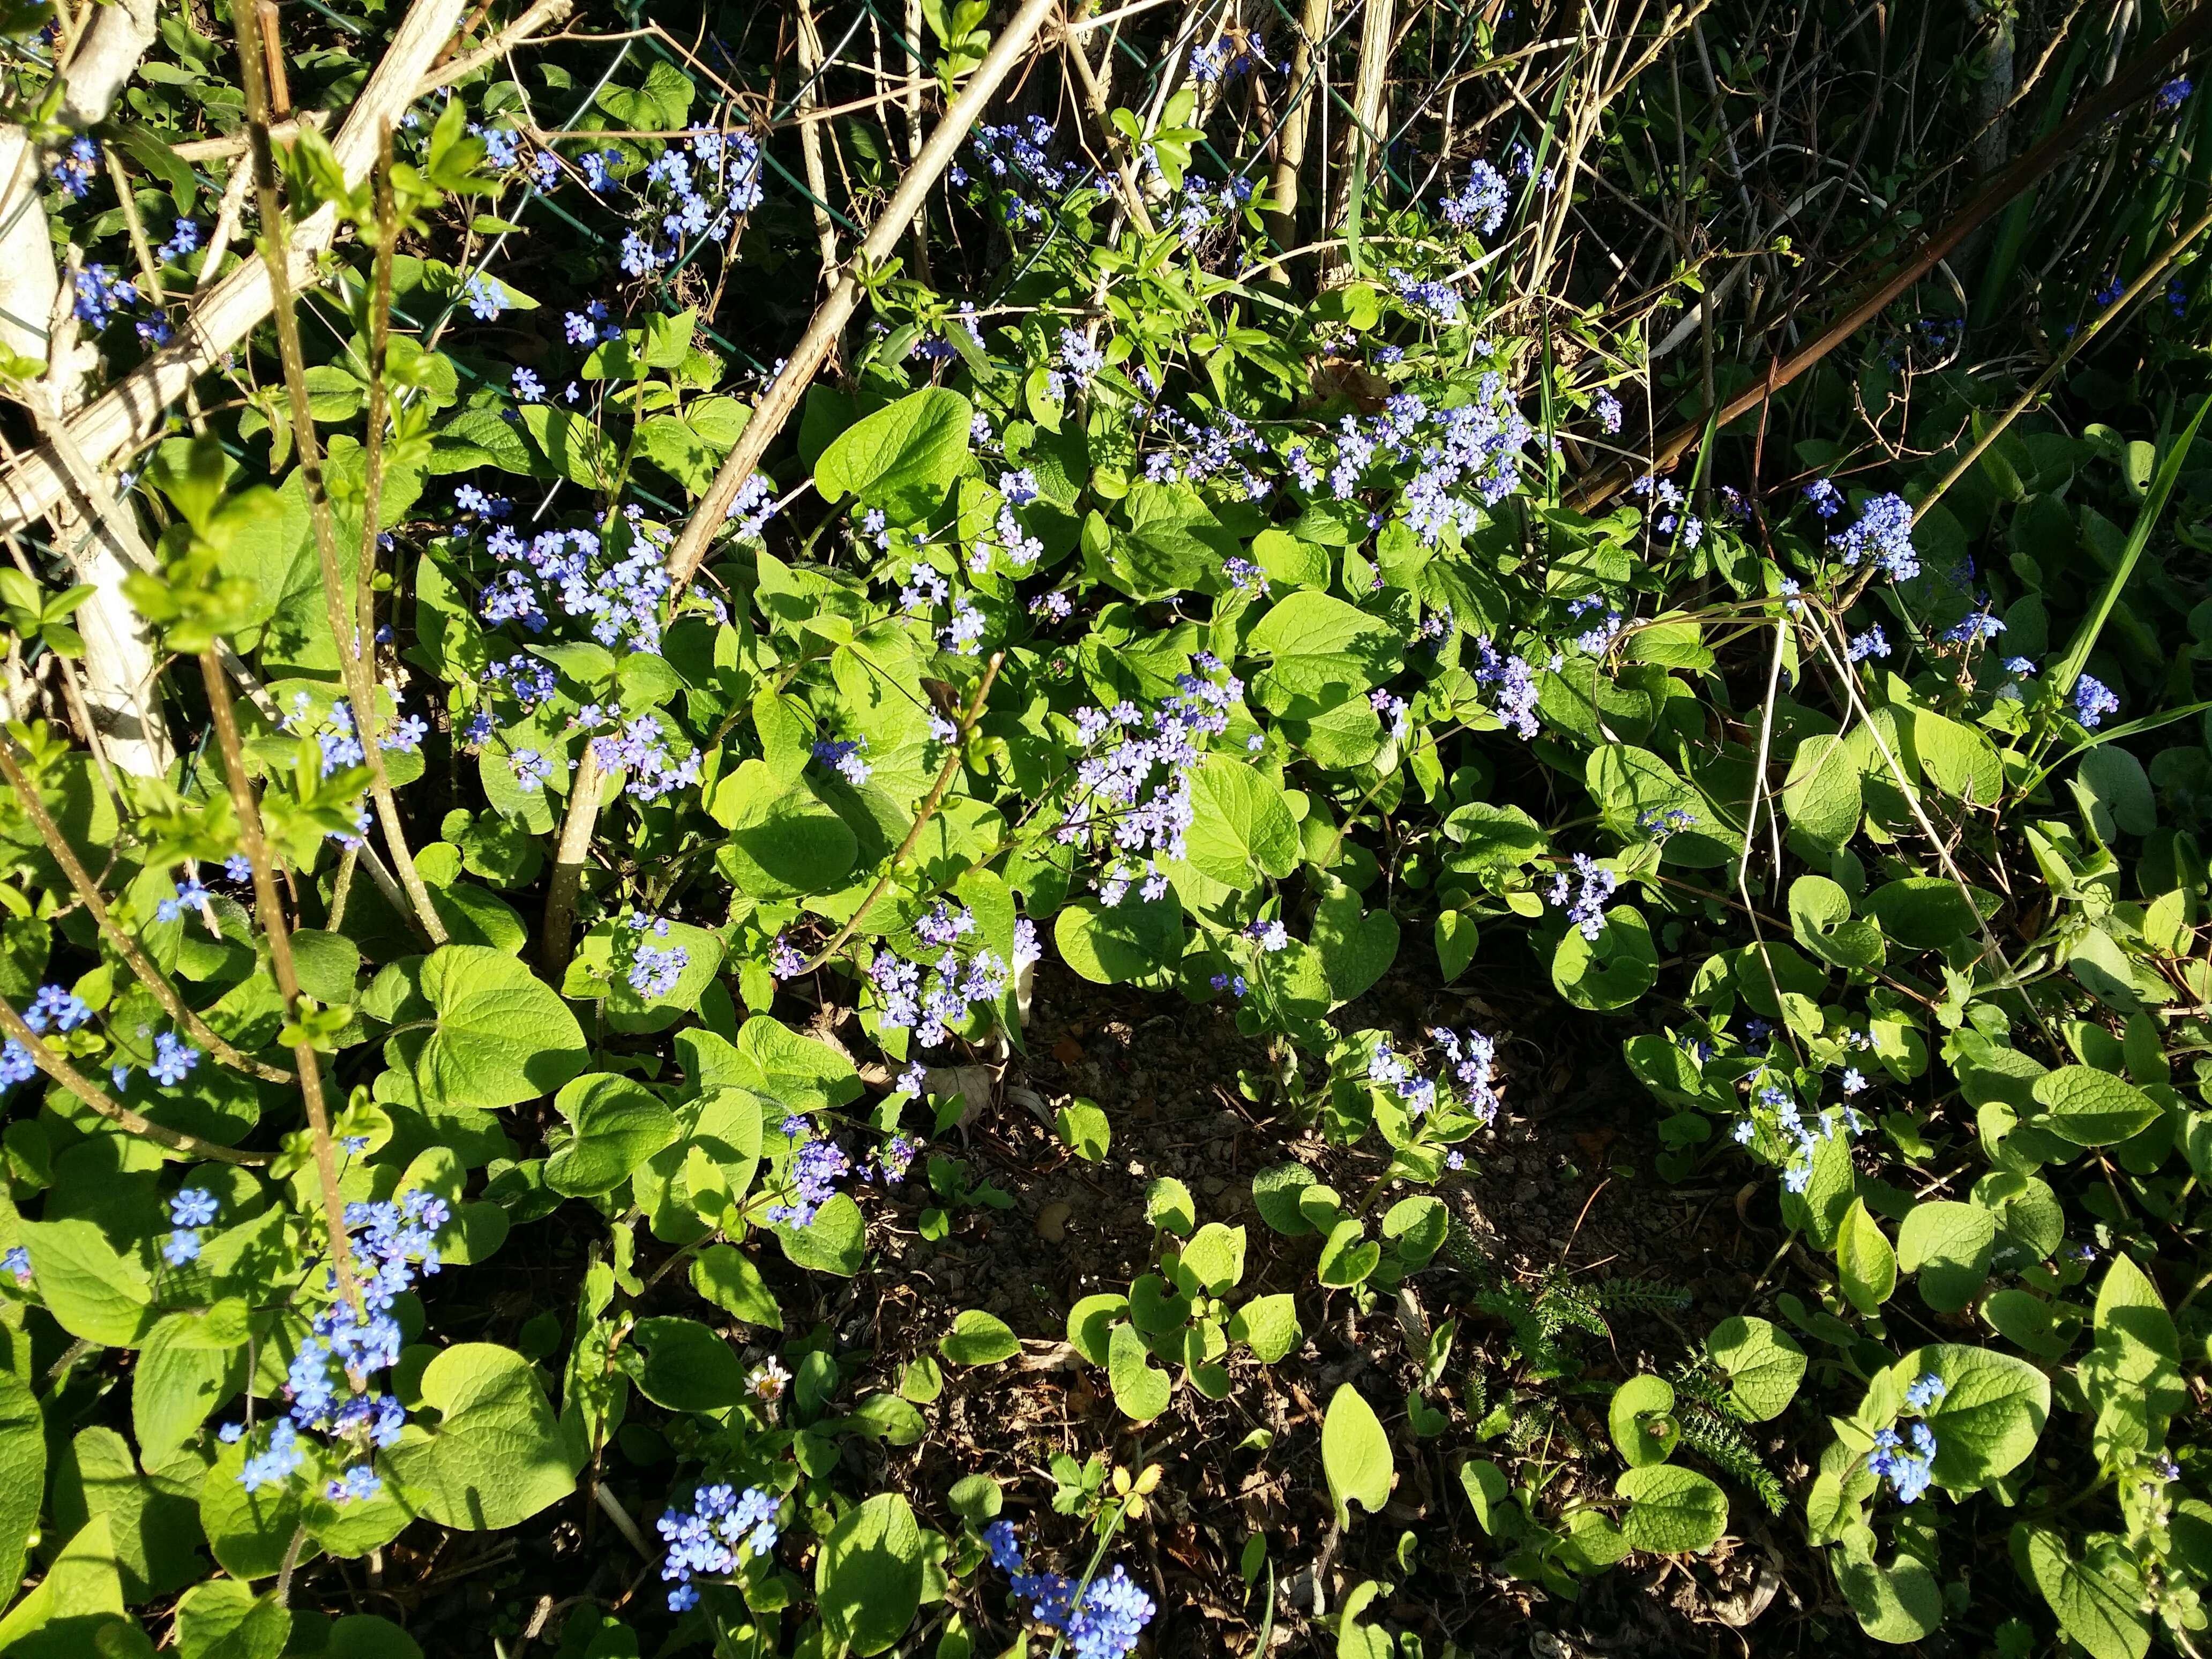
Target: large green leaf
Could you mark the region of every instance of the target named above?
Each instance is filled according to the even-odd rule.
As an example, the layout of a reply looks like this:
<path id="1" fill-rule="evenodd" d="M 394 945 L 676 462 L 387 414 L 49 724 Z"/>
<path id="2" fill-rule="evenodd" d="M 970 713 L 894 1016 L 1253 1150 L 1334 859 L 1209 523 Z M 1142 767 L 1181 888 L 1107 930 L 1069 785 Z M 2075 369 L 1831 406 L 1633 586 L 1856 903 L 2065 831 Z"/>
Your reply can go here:
<path id="1" fill-rule="evenodd" d="M 249 1587 L 231 1580 L 216 1580 L 195 1586 L 180 1599 L 174 1613 L 179 1659 L 280 1659 L 290 1635 L 292 1614 L 272 1594 L 257 1596 Z"/>
<path id="2" fill-rule="evenodd" d="M 1555 946 L 1552 960 L 1552 977 L 1554 988 L 1576 1007 L 1601 1012 L 1625 1006 L 1642 997 L 1656 981 L 1658 959 L 1645 919 L 1634 907 L 1619 903 L 1605 913 L 1605 925 L 1595 940 L 1587 940 L 1578 928 L 1569 928 Z"/>
<path id="3" fill-rule="evenodd" d="M 1897 1250 L 1899 1268 L 1907 1274 L 1917 1274 L 1921 1298 L 1936 1312 L 1953 1313 L 1966 1306 L 1984 1283 L 1996 1240 L 1996 1217 L 1976 1205 L 1945 1200 L 1927 1200 L 1913 1206 L 1900 1227 Z"/>
<path id="4" fill-rule="evenodd" d="M 2033 1100 L 2045 1109 L 2047 1115 L 2039 1125 L 2076 1146 L 2113 1146 L 2142 1132 L 2160 1117 L 2160 1108 L 2147 1094 L 2110 1072 L 2083 1065 L 2066 1065 L 2036 1077 L 2031 1089 Z"/>
<path id="5" fill-rule="evenodd" d="M 208 1564 L 198 1550 L 202 1533 L 195 1504 L 170 1484 L 157 1485 L 142 1474 L 129 1443 L 114 1430 L 97 1425 L 82 1430 L 57 1455 L 51 1497 L 53 1517 L 60 1532 L 75 1532 L 92 1518 L 106 1520 L 126 1601 L 135 1603 L 172 1594 L 205 1574 Z"/>
<path id="6" fill-rule="evenodd" d="M 2051 1608 L 2065 1634 L 2094 1659 L 2143 1659 L 2150 1646 L 2150 1626 L 2139 1607 L 2143 1587 L 2132 1571 L 2119 1566 L 2123 1577 L 2111 1577 L 2071 1555 L 2067 1540 L 2052 1528 L 2022 1525 L 2026 1534 L 2022 1549 L 2029 1574 Z"/>
<path id="7" fill-rule="evenodd" d="M 435 1013 L 434 1030 L 398 1033 L 386 1042 L 387 1061 L 408 1073 L 425 1105 L 496 1109 L 552 1093 L 584 1070 L 588 1051 L 581 1029 L 559 995 L 515 958 L 483 946 L 448 945 L 434 951 L 422 965 L 419 987 Z"/>
<path id="8" fill-rule="evenodd" d="M 636 1377 L 640 1391 L 653 1402 L 672 1410 L 703 1413 L 721 1410 L 738 1403 L 746 1395 L 746 1369 L 735 1351 L 708 1326 L 697 1321 L 677 1316 L 641 1319 L 634 1328 L 634 1338 L 646 1357 Z"/>
<path id="9" fill-rule="evenodd" d="M 86 1219 L 66 1219 L 51 1222 L 19 1224 L 19 1239 L 30 1255 L 35 1288 L 57 1322 L 70 1334 L 106 1346 L 136 1347 L 154 1328 L 151 1282 L 136 1260 L 117 1253 L 96 1224 Z"/>
<path id="10" fill-rule="evenodd" d="M 1769 1321 L 1754 1316 L 1737 1316 L 1721 1322 L 1705 1336 L 1707 1352 L 1729 1380 L 1730 1401 L 1751 1421 L 1766 1421 L 1778 1416 L 1794 1397 L 1808 1366 L 1808 1355 L 1794 1338 Z"/>
<path id="11" fill-rule="evenodd" d="M 719 784 L 713 797 L 712 816 L 731 831 L 731 838 L 718 855 L 725 874 L 749 897 L 768 899 L 826 894 L 841 887 L 858 857 L 859 842 L 851 828 L 836 811 L 816 798 L 803 781 L 792 786 L 780 782 L 765 762 L 748 759 Z"/>
<path id="12" fill-rule="evenodd" d="M 600 1072 L 576 1078 L 561 1089 L 554 1103 L 574 1132 L 574 1138 L 547 1160 L 544 1173 L 544 1184 L 552 1191 L 571 1196 L 588 1196 L 611 1191 L 629 1177 L 632 1170 L 678 1137 L 676 1116 L 655 1094 L 633 1079 Z"/>
<path id="13" fill-rule="evenodd" d="M 1297 823 L 1281 790 L 1269 776 L 1225 754 L 1208 753 L 1190 774 L 1193 819 L 1185 836 L 1187 861 L 1212 878 L 1243 891 L 1257 885 L 1261 877 L 1285 878 L 1297 865 L 1300 846 Z"/>
<path id="14" fill-rule="evenodd" d="M 1942 1398 L 1923 1414 L 1938 1442 L 1931 1469 L 1936 1483 L 1954 1491 L 1968 1492 L 2013 1471 L 2032 1454 L 2050 1411 L 2051 1382 L 2044 1372 L 2023 1359 L 1985 1349 L 1960 1345 L 1929 1345 L 1908 1354 L 1888 1373 L 1900 1399 L 1904 1387 L 1923 1374 L 1935 1374 L 1945 1386 Z"/>
<path id="15" fill-rule="evenodd" d="M 1346 702 L 1394 675 L 1402 661 L 1402 641 L 1390 625 L 1327 593 L 1303 588 L 1290 594 L 1270 609 L 1254 628 L 1246 647 L 1251 654 L 1272 659 L 1258 688 L 1271 708 L 1308 720 L 1323 709 Z"/>
<path id="16" fill-rule="evenodd" d="M 1064 962 L 1083 977 L 1102 984 L 1119 983 L 1144 977 L 1178 960 L 1183 950 L 1182 908 L 1172 893 L 1153 901 L 1144 900 L 1133 890 L 1118 906 L 1107 907 L 1088 898 L 1072 902 L 1058 912 L 1054 927 L 1054 943 Z"/>
<path id="17" fill-rule="evenodd" d="M 12 1587 L 19 1582 L 27 1541 L 38 1522 L 45 1486 L 46 1449 L 41 1409 L 33 1391 L 11 1370 L 0 1370 L 0 1586 Z"/>
<path id="18" fill-rule="evenodd" d="M 2187 1404 L 2189 1395 L 2179 1369 L 2181 1349 L 2176 1326 L 2154 1285 L 2125 1253 L 2116 1253 L 2100 1290 L 2094 1312 L 2095 1345 L 2079 1367 L 2080 1380 L 2097 1417 L 2093 1439 L 2099 1458 L 2109 1462 L 2123 1454 L 2144 1452 L 2162 1443 L 2166 1422 Z"/>
<path id="19" fill-rule="evenodd" d="M 930 387 L 908 394 L 863 418 L 834 439 L 816 464 L 815 483 L 825 499 L 834 503 L 850 493 L 871 507 L 885 508 L 902 522 L 925 516 L 939 504 L 969 460 L 972 407 L 963 396 L 949 389 Z"/>
<path id="20" fill-rule="evenodd" d="M 951 1330 L 939 1343 L 939 1352 L 949 1363 L 970 1367 L 996 1364 L 1013 1358 L 1020 1352 L 1020 1340 L 1003 1321 L 983 1310 L 969 1310 L 957 1315 Z"/>
<path id="21" fill-rule="evenodd" d="M 1109 1383 L 1118 1407 L 1133 1420 L 1140 1423 L 1150 1422 L 1166 1409 L 1173 1391 L 1173 1376 L 1152 1364 L 1151 1355 L 1144 1339 L 1132 1324 L 1120 1323 L 1113 1325 L 1108 1345 Z"/>
<path id="22" fill-rule="evenodd" d="M 903 1495 L 880 1492 L 841 1516 L 823 1536 L 814 1577 L 817 1603 L 824 1630 L 835 1644 L 865 1656 L 884 1651 L 905 1634 L 920 1607 L 927 1553 L 923 1533 Z"/>
<path id="23" fill-rule="evenodd" d="M 1838 1583 L 1863 1631 L 1872 1639 L 1895 1646 L 1915 1642 L 1932 1632 L 1942 1621 L 1944 1607 L 1941 1587 L 1926 1565 L 1913 1557 L 1899 1553 L 1886 1569 L 1865 1555 L 1856 1554 L 1839 1546 L 1832 1552 Z"/>
<path id="24" fill-rule="evenodd" d="M 416 1384 L 423 1404 L 439 1414 L 433 1427 L 410 1422 L 399 1443 L 384 1455 L 387 1465 L 422 1512 L 442 1525 L 461 1530 L 502 1530 L 517 1525 L 573 1492 L 580 1459 L 569 1448 L 532 1367 L 517 1352 L 495 1345 L 471 1341 L 444 1349 L 428 1364 Z"/>
<path id="25" fill-rule="evenodd" d="M 1862 1200 L 1855 1198 L 1838 1230 L 1835 1247 L 1840 1286 L 1847 1297 L 1862 1314 L 1871 1315 L 1894 1291 L 1898 1263 L 1893 1248 Z"/>
<path id="26" fill-rule="evenodd" d="M 1395 1477 L 1395 1458 L 1388 1436 L 1375 1413 L 1355 1387 L 1347 1382 L 1340 1385 L 1326 1409 L 1322 1436 L 1322 1455 L 1325 1476 L 1340 1526 L 1350 1526 L 1350 1504 L 1355 1500 L 1370 1514 L 1379 1512 L 1389 1500 Z"/>
<path id="27" fill-rule="evenodd" d="M 1782 805 L 1790 829 L 1823 848 L 1841 848 L 1856 835 L 1862 811 L 1861 772 L 1840 738 L 1824 734 L 1807 738 L 1798 745 L 1783 789 Z"/>
<path id="28" fill-rule="evenodd" d="M 1628 1469 L 1616 1480 L 1616 1492 L 1631 1502 L 1620 1523 L 1620 1533 L 1631 1548 L 1660 1553 L 1680 1553 L 1706 1549 L 1726 1530 L 1728 1510 L 1727 1497 L 1713 1481 L 1698 1472 L 1668 1462 Z"/>

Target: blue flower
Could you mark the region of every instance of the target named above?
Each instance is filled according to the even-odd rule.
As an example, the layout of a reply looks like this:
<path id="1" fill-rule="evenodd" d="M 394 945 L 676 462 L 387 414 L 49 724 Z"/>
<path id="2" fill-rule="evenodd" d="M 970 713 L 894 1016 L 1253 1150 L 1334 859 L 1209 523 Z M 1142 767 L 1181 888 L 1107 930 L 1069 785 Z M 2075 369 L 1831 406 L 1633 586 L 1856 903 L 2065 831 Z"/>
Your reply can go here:
<path id="1" fill-rule="evenodd" d="M 185 1228 L 179 1228 L 172 1232 L 162 1246 L 163 1259 L 171 1266 L 180 1266 L 198 1259 L 201 1250 L 199 1237 L 197 1231 Z"/>
<path id="2" fill-rule="evenodd" d="M 544 393 L 543 385 L 536 373 L 526 367 L 516 366 L 512 372 L 511 385 L 515 396 L 521 401 L 527 403 L 543 402 Z"/>
<path id="3" fill-rule="evenodd" d="M 503 294 L 499 287 L 481 274 L 469 277 L 463 289 L 463 296 L 471 313 L 480 320 L 494 320 L 506 309 Z"/>
<path id="4" fill-rule="evenodd" d="M 1830 538 L 1830 545 L 1839 552 L 1845 565 L 1855 566 L 1869 557 L 1894 580 L 1904 581 L 1919 574 L 1920 564 L 1911 538 L 1913 515 L 1911 505 L 1902 497 L 1892 493 L 1874 497 L 1865 503 L 1859 520 L 1848 529 Z"/>
<path id="5" fill-rule="evenodd" d="M 1948 1393 L 1948 1387 L 1937 1374 L 1924 1373 L 1905 1389 L 1905 1399 L 1911 1407 L 1924 1413 L 1944 1398 Z"/>
<path id="6" fill-rule="evenodd" d="M 2116 713 L 2120 706 L 2119 698 L 2111 689 L 2085 672 L 2078 679 L 2074 689 L 2074 704 L 2080 724 L 2086 728 L 2094 729 L 2100 726 L 2106 714 Z"/>
<path id="7" fill-rule="evenodd" d="M 179 1039 L 173 1033 L 163 1032 L 156 1036 L 155 1041 L 155 1053 L 149 1070 L 153 1078 L 165 1088 L 173 1088 L 196 1066 L 201 1057 L 201 1051 Z"/>
<path id="8" fill-rule="evenodd" d="M 207 1225 L 214 1220 L 219 1210 L 218 1200 L 205 1188 L 191 1188 L 181 1189 L 170 1202 L 170 1220 L 177 1227 L 197 1227 Z"/>
<path id="9" fill-rule="evenodd" d="M 1899 1502 L 1910 1504 L 1924 1493 L 1932 1481 L 1932 1460 L 1936 1449 L 1936 1441 L 1927 1423 L 1914 1423 L 1911 1431 L 1912 1447 L 1909 1451 L 1894 1429 L 1883 1429 L 1875 1435 L 1875 1447 L 1867 1455 L 1867 1468 L 1878 1476 L 1889 1480 Z"/>
<path id="10" fill-rule="evenodd" d="M 1848 647 L 1848 659 L 1856 663 L 1870 657 L 1887 658 L 1891 654 L 1892 648 L 1881 627 L 1877 623 L 1851 640 Z"/>
<path id="11" fill-rule="evenodd" d="M 1446 222 L 1456 228 L 1473 228 L 1486 236 L 1494 234 L 1503 222 L 1508 207 L 1510 189 L 1505 178 L 1486 161 L 1478 160 L 1471 165 L 1468 181 L 1457 196 L 1447 196 L 1440 204 Z"/>
<path id="12" fill-rule="evenodd" d="M 50 1024 L 66 1033 L 88 1022 L 92 1017 L 92 1011 L 84 1001 L 55 984 L 41 986 L 31 1005 L 23 1012 L 23 1021 L 32 1030 L 44 1035 Z"/>

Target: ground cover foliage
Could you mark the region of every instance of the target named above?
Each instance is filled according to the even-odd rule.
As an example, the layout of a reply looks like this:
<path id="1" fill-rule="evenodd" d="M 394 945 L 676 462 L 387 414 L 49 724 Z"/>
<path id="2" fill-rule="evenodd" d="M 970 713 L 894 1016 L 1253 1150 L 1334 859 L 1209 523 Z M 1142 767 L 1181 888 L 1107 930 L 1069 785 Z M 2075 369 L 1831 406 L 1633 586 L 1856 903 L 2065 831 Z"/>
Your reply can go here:
<path id="1" fill-rule="evenodd" d="M 2212 507 L 2201 240 L 2212 222 L 2212 106 L 2191 78 L 2212 15 L 2155 8 L 1246 4 L 604 7 L 144 6 L 0 7 L 10 68 L 1 301 L 7 732 L 0 745 L 0 1653 L 393 1659 L 428 1652 L 753 1656 L 1652 1651 L 2197 1652 L 2212 1540 L 2203 1439 L 2202 1181 L 2212 1177 L 2206 526 Z"/>

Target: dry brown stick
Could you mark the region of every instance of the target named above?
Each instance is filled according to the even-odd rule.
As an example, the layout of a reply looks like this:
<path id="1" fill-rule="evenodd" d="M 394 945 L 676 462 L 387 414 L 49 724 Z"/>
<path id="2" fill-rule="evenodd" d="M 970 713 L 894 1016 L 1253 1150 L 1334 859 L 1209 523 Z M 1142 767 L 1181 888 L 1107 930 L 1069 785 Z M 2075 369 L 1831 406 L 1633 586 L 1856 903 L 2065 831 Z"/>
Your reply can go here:
<path id="1" fill-rule="evenodd" d="M 203 652 L 198 658 L 225 774 L 240 828 L 241 847 L 252 869 L 257 908 L 268 942 L 271 972 L 282 999 L 286 1023 L 297 1030 L 300 1023 L 300 990 L 288 926 L 276 884 L 271 855 L 245 764 L 242 742 L 223 669 L 213 652 Z M 318 1054 L 304 1032 L 293 1047 L 304 1109 L 309 1123 L 330 1243 L 331 1262 L 341 1296 L 358 1307 L 360 1302 L 344 1223 L 344 1211 Z"/>
<path id="2" fill-rule="evenodd" d="M 878 265 L 889 258 L 962 142 L 1008 73 L 1024 53 L 1059 0 L 1025 0 L 931 136 L 895 193 L 756 408 L 735 447 L 714 477 L 670 554 L 667 568 L 678 591 L 692 579 L 743 485 L 751 477 L 769 444 L 779 435 L 858 304 L 860 291 L 855 271 L 862 265 Z"/>
<path id="3" fill-rule="evenodd" d="M 366 669 L 360 620 L 349 620 L 336 538 L 335 519 L 323 474 L 323 458 L 314 424 L 286 249 L 286 222 L 269 135 L 269 109 L 258 30 L 247 26 L 243 11 L 251 0 L 235 0 L 236 33 L 258 197 L 263 225 L 262 252 L 272 296 L 272 313 L 292 416 L 293 432 L 323 583 L 327 621 L 339 656 L 357 736 L 370 774 L 372 793 L 399 880 L 410 900 L 415 922 L 434 946 L 447 943 L 447 932 L 412 859 L 383 758 L 373 690 Z M 374 535 L 375 519 L 367 518 L 368 534 Z"/>
<path id="4" fill-rule="evenodd" d="M 890 885 L 919 841 L 924 829 L 933 816 L 964 759 L 966 742 L 983 709 L 992 685 L 1003 662 L 1005 653 L 998 652 L 990 658 L 967 712 L 963 719 L 939 778 L 921 805 L 905 839 L 859 908 L 823 949 L 799 969 L 797 977 L 817 970 L 848 941 Z"/>
<path id="5" fill-rule="evenodd" d="M 604 775 L 599 768 L 594 739 L 586 738 L 572 781 L 570 798 L 555 854 L 540 942 L 540 957 L 542 975 L 557 989 L 572 952 L 571 936 L 583 868 L 587 858 L 603 793 Z"/>
<path id="6" fill-rule="evenodd" d="M 379 161 L 373 177 L 377 245 L 374 258 L 370 313 L 369 374 L 366 417 L 364 507 L 357 568 L 355 619 L 359 649 L 373 657 L 375 650 L 375 579 L 377 572 L 388 395 L 386 379 L 396 247 L 399 230 L 392 176 L 392 127 L 387 120 L 380 125 Z"/>
<path id="7" fill-rule="evenodd" d="M 574 0 L 540 0 L 479 49 L 433 68 L 418 81 L 414 95 L 419 97 L 458 81 L 505 56 L 512 48 L 533 36 L 548 25 L 564 21 L 574 9 Z M 243 132 L 214 138 L 189 140 L 171 147 L 173 155 L 185 161 L 220 160 L 245 155 L 250 148 L 250 136 Z M 271 138 L 289 143 L 303 125 L 319 131 L 331 119 L 327 111 L 304 111 L 295 119 L 272 124 Z M 389 121 L 389 112 L 378 111 L 377 118 Z"/>
<path id="8" fill-rule="evenodd" d="M 133 1134 L 145 1138 L 184 1155 L 245 1166 L 264 1165 L 272 1161 L 270 1154 L 240 1152 L 159 1125 L 118 1103 L 76 1070 L 29 1028 L 12 1006 L 0 1000 L 0 1032 L 24 1048 L 42 1072 L 87 1107 Z"/>
<path id="9" fill-rule="evenodd" d="M 167 1012 L 225 1063 L 270 1082 L 293 1082 L 292 1074 L 251 1058 L 208 1027 L 203 1018 L 185 1004 L 178 990 L 135 940 L 117 925 L 99 889 L 5 743 L 0 743 L 0 771 L 82 905 L 101 934 Z"/>
<path id="10" fill-rule="evenodd" d="M 70 416 L 68 430 L 83 454 L 97 465 L 160 428 L 168 410 L 202 373 L 222 361 L 268 313 L 272 295 L 259 261 L 247 261 L 212 283 L 178 321 L 173 343 L 116 381 L 97 400 Z M 415 0 L 332 140 L 332 150 L 350 186 L 367 176 L 374 159 L 376 118 L 395 114 L 412 100 L 421 76 L 458 19 L 461 0 Z M 0 468 L 0 526 L 18 527 L 44 515 L 68 490 L 68 479 L 59 450 L 50 441 Z M 325 207 L 301 226 L 291 246 L 300 281 L 313 281 L 313 253 L 330 244 L 337 228 L 336 210 Z M 206 271 L 215 269 L 212 240 Z"/>
<path id="11" fill-rule="evenodd" d="M 1297 242 L 1299 181 L 1306 148 L 1314 51 L 1316 44 L 1327 41 L 1332 0 L 1305 0 L 1287 82 L 1287 94 L 1291 102 L 1278 129 L 1278 149 L 1271 195 L 1277 205 L 1268 216 L 1278 246 L 1288 248 Z"/>
<path id="12" fill-rule="evenodd" d="M 1142 189 L 1121 134 L 1113 126 L 1108 115 L 1106 91 L 1088 61 L 1085 46 L 1072 26 L 1062 41 L 1063 50 L 1082 88 L 1085 107 L 1100 130 L 1121 188 L 1123 207 L 1144 236 L 1154 235 L 1156 228 L 1145 204 Z M 1090 0 L 1079 0 L 1073 21 L 1079 24 L 1089 7 Z"/>
<path id="13" fill-rule="evenodd" d="M 2179 58 L 2212 38 L 2212 5 L 2203 5 L 2154 42 L 2100 89 L 2087 98 L 2061 127 L 1996 175 L 1976 198 L 1932 235 L 1896 272 L 1876 285 L 1814 339 L 1721 406 L 1715 424 L 1717 430 L 1753 410 L 1771 393 L 1807 373 L 1914 285 L 1984 222 L 2040 178 L 2104 122 L 2152 93 L 2163 72 Z M 1662 473 L 1674 464 L 1706 428 L 1707 416 L 1702 413 L 1672 430 L 1656 444 L 1648 468 L 1617 468 L 1583 489 L 1571 504 L 1579 511 L 1590 512 L 1620 492 L 1638 470 Z"/>
<path id="14" fill-rule="evenodd" d="M 822 257 L 822 282 L 826 289 L 833 281 L 838 263 L 836 231 L 828 205 L 829 191 L 822 146 L 822 131 L 818 123 L 806 121 L 801 129 L 801 150 L 808 191 L 813 198 L 813 212 Z M 822 68 L 822 47 L 808 0 L 796 0 L 796 27 L 799 67 L 802 78 L 797 106 L 802 118 L 811 115 L 818 101 L 816 88 Z"/>

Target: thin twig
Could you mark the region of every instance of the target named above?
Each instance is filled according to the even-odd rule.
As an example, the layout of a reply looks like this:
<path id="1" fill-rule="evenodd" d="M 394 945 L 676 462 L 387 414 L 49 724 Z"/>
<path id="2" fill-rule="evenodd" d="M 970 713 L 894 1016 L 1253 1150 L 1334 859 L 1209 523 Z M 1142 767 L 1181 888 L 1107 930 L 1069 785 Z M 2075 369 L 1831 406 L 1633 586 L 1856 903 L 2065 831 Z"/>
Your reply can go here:
<path id="1" fill-rule="evenodd" d="M 76 895 L 103 937 L 165 1011 L 223 1062 L 267 1081 L 287 1084 L 295 1080 L 291 1073 L 252 1059 L 207 1026 L 203 1018 L 185 1003 L 172 982 L 135 940 L 115 922 L 99 887 L 45 805 L 38 790 L 15 758 L 7 743 L 0 740 L 0 771 Z"/>
<path id="2" fill-rule="evenodd" d="M 155 1123 L 116 1101 L 81 1074 L 32 1030 L 11 1005 L 0 1000 L 0 1032 L 27 1050 L 42 1072 L 87 1107 L 127 1131 L 188 1157 L 247 1166 L 264 1165 L 272 1161 L 269 1154 L 239 1152 Z"/>

